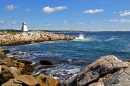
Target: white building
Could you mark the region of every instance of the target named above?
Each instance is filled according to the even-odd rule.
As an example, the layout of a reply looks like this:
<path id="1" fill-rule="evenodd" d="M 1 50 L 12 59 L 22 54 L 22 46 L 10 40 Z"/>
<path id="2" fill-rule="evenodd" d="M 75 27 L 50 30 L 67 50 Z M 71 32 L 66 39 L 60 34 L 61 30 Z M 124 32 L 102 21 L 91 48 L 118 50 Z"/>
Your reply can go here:
<path id="1" fill-rule="evenodd" d="M 27 26 L 25 22 L 23 22 L 22 25 L 21 31 L 28 31 Z"/>

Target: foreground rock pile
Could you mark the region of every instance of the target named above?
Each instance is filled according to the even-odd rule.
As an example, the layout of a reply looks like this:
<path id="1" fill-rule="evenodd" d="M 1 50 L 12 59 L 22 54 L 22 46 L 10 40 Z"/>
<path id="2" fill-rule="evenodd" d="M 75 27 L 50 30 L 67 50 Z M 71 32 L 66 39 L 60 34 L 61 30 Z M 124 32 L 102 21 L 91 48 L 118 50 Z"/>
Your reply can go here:
<path id="1" fill-rule="evenodd" d="M 104 56 L 87 66 L 87 67 L 78 74 L 76 76 L 72 77 L 66 82 L 64 86 L 130 86 L 130 61 L 126 61 L 124 62 L 120 60 L 116 57 L 112 55 L 108 55 L 110 56 Z M 32 64 L 32 62 L 27 60 L 20 60 L 16 58 L 12 57 L 8 57 L 7 58 L 6 53 L 9 53 L 9 50 L 1 50 L 0 48 L 0 86 L 63 86 L 60 82 L 43 74 L 40 74 L 36 76 L 32 76 L 33 71 L 34 71 L 36 66 L 40 64 L 41 65 L 54 65 L 51 61 L 47 60 L 43 60 L 39 61 L 40 62 L 36 64 Z"/>
<path id="2" fill-rule="evenodd" d="M 0 46 L 7 45 L 14 45 L 21 44 L 25 44 L 33 42 L 38 42 L 47 41 L 62 40 L 72 40 L 75 38 L 72 36 L 66 36 L 62 34 L 55 34 L 48 32 L 37 31 L 35 32 L 23 32 L 13 35 L 12 34 L 0 35 Z"/>
<path id="3" fill-rule="evenodd" d="M 61 86 L 61 85 L 58 81 L 43 74 L 40 74 L 34 77 L 33 78 L 32 74 L 35 69 L 35 67 L 37 64 L 32 65 L 32 62 L 27 60 L 19 60 L 16 58 L 12 57 L 8 57 L 7 58 L 6 53 L 10 52 L 7 50 L 1 50 L 0 48 L 0 86 Z M 46 60 L 42 61 L 41 60 L 39 64 L 48 65 L 53 65 L 50 61 Z"/>

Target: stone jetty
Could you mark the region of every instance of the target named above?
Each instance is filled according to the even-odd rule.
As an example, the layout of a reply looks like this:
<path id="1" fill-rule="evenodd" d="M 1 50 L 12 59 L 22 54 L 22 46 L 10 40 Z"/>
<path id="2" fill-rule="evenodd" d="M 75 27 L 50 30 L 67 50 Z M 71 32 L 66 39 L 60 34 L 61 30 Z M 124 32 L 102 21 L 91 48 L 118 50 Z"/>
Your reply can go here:
<path id="1" fill-rule="evenodd" d="M 63 40 L 72 40 L 76 37 L 72 36 L 66 36 L 63 34 L 55 34 L 48 32 L 38 31 L 34 31 L 32 32 L 25 32 L 17 33 L 14 35 L 10 34 L 6 34 L 0 35 L 0 46 L 7 46 L 12 45 L 27 44 L 33 42 L 37 42 L 48 41 Z"/>

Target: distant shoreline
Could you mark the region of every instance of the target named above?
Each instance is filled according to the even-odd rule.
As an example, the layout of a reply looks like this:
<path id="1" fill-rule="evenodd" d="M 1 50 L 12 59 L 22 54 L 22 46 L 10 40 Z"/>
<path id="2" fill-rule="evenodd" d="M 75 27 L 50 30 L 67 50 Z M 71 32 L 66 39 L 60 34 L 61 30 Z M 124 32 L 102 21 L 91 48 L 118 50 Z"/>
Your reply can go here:
<path id="1" fill-rule="evenodd" d="M 51 32 L 130 32 L 130 31 L 119 31 L 121 30 L 117 31 L 88 31 L 76 30 L 29 30 L 28 32 L 34 31 L 38 31 Z M 24 32 L 20 30 L 8 29 L 3 30 L 5 29 L 1 30 L 0 31 L 1 32 L 5 31 L 10 32 Z"/>

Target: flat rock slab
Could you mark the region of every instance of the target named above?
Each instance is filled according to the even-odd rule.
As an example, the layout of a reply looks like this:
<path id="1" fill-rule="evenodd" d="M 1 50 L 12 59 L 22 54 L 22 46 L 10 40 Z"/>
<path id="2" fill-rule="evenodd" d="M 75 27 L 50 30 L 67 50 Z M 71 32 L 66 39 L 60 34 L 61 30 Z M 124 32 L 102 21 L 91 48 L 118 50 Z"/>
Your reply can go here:
<path id="1" fill-rule="evenodd" d="M 34 86 L 38 84 L 38 81 L 34 78 L 32 76 L 26 75 L 21 75 L 15 78 L 15 79 L 22 82 L 27 85 L 32 86 Z"/>

